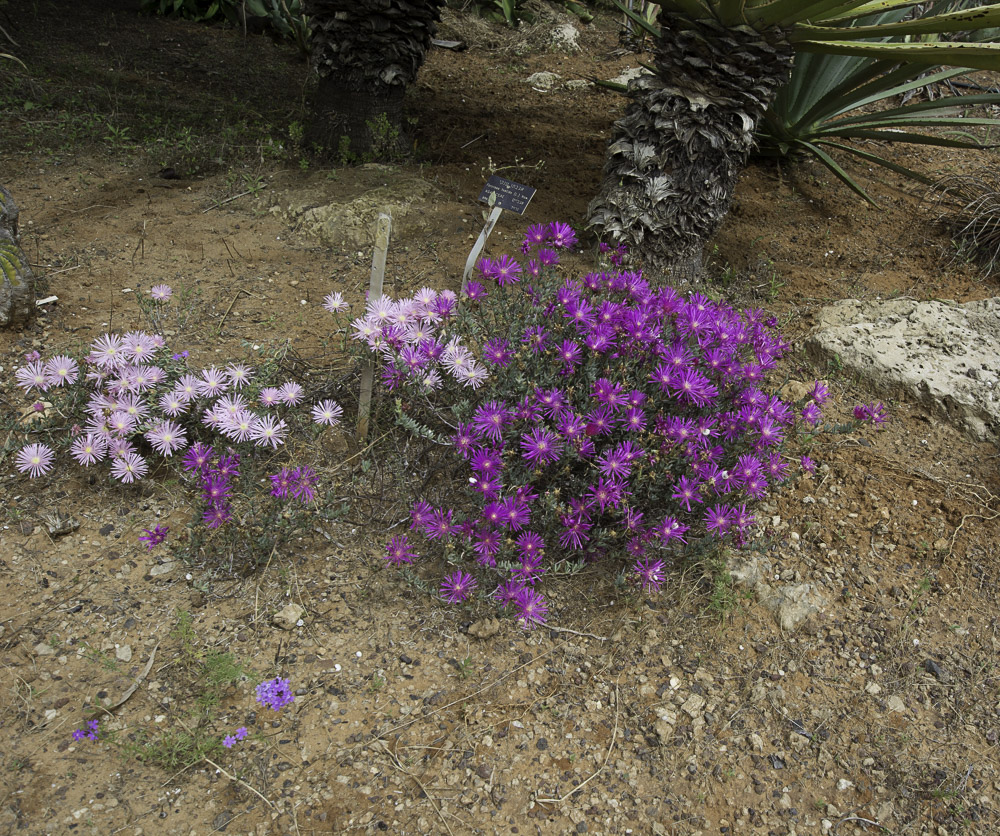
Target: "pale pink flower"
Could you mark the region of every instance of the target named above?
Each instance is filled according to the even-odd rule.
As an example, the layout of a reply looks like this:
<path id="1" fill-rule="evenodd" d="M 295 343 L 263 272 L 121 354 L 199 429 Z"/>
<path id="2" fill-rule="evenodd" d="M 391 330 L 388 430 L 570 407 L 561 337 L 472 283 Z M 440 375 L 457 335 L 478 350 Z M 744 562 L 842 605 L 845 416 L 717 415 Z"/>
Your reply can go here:
<path id="1" fill-rule="evenodd" d="M 51 469 L 54 455 L 53 451 L 48 445 L 36 443 L 23 447 L 16 456 L 15 465 L 19 472 L 28 474 L 30 478 L 35 478 L 48 473 Z"/>

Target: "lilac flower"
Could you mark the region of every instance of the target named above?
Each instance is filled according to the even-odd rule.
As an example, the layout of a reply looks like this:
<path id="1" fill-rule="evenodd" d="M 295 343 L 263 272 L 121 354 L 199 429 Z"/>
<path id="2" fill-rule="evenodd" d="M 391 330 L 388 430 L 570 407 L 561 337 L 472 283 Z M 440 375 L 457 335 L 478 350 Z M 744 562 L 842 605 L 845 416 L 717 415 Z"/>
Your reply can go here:
<path id="1" fill-rule="evenodd" d="M 122 348 L 124 355 L 134 363 L 141 363 L 152 357 L 155 353 L 156 349 L 156 344 L 153 338 L 144 332 L 139 331 L 137 332 L 130 332 L 125 335 Z"/>
<path id="2" fill-rule="evenodd" d="M 476 579 L 471 575 L 459 570 L 444 577 L 440 587 L 440 593 L 443 598 L 450 603 L 458 603 L 466 600 L 469 596 L 478 586 Z"/>
<path id="3" fill-rule="evenodd" d="M 53 451 L 47 444 L 36 443 L 24 446 L 18 453 L 15 460 L 15 467 L 19 472 L 28 474 L 30 479 L 48 474 L 51 469 L 54 455 Z"/>
<path id="4" fill-rule="evenodd" d="M 282 707 L 291 704 L 294 700 L 288 679 L 277 678 L 260 683 L 256 689 L 256 699 L 259 704 L 278 712 Z"/>
<path id="5" fill-rule="evenodd" d="M 255 414 L 247 410 L 241 409 L 232 414 L 222 411 L 221 430 L 226 436 L 238 442 L 247 441 L 251 436 L 251 431 L 256 420 Z M 221 413 L 217 405 L 216 414 Z"/>
<path id="6" fill-rule="evenodd" d="M 79 367 L 75 360 L 65 355 L 59 355 L 49 360 L 44 366 L 47 382 L 52 386 L 71 385 L 77 381 L 79 374 Z"/>
<path id="7" fill-rule="evenodd" d="M 637 576 L 642 589 L 647 592 L 659 592 L 664 579 L 664 562 L 661 560 L 655 560 L 647 558 L 636 562 L 632 567 L 632 570 Z"/>
<path id="8" fill-rule="evenodd" d="M 142 534 L 139 538 L 140 541 L 146 543 L 147 549 L 151 550 L 165 540 L 169 530 L 169 526 L 157 525 L 152 529 L 144 529 Z"/>
<path id="9" fill-rule="evenodd" d="M 248 729 L 245 727 L 240 727 L 235 731 L 235 736 L 238 741 L 244 740 L 248 735 Z"/>
<path id="10" fill-rule="evenodd" d="M 500 287 L 504 287 L 510 284 L 516 283 L 520 280 L 521 266 L 507 255 L 503 255 L 493 263 L 493 276 Z"/>
<path id="11" fill-rule="evenodd" d="M 327 399 L 320 402 L 313 407 L 312 412 L 313 421 L 318 424 L 324 424 L 330 426 L 335 426 L 339 421 L 343 413 L 343 409 L 337 403 L 332 400 Z"/>
<path id="12" fill-rule="evenodd" d="M 323 308 L 331 313 L 336 314 L 347 310 L 349 306 L 343 297 L 342 293 L 338 292 L 332 292 L 323 299 Z"/>
<path id="13" fill-rule="evenodd" d="M 46 369 L 46 365 L 39 360 L 30 363 L 26 366 L 18 368 L 15 372 L 15 379 L 18 385 L 26 392 L 30 392 L 33 388 L 43 392 L 45 391 L 52 385 Z"/>
<path id="14" fill-rule="evenodd" d="M 226 391 L 229 385 L 227 376 L 224 371 L 213 366 L 202 371 L 201 379 L 196 386 L 196 392 L 198 396 L 209 398 L 216 397 Z"/>
<path id="15" fill-rule="evenodd" d="M 103 436 L 90 432 L 76 439 L 70 449 L 71 456 L 81 465 L 88 466 L 102 460 L 107 454 L 107 444 L 103 437 Z"/>
<path id="16" fill-rule="evenodd" d="M 524 629 L 532 629 L 537 626 L 545 623 L 548 611 L 548 606 L 543 596 L 531 587 L 522 586 L 514 595 L 513 602 L 518 612 L 518 621 Z"/>
<path id="17" fill-rule="evenodd" d="M 96 364 L 104 369 L 113 370 L 124 364 L 128 360 L 123 351 L 124 341 L 119 335 L 105 334 L 98 338 L 91 346 L 91 356 Z"/>
<path id="18" fill-rule="evenodd" d="M 284 441 L 287 430 L 287 423 L 282 419 L 277 419 L 271 415 L 254 417 L 248 436 L 259 447 L 269 446 L 273 449 L 277 449 Z"/>
<path id="19" fill-rule="evenodd" d="M 414 558 L 418 556 L 412 550 L 408 542 L 407 534 L 394 536 L 387 545 L 387 551 L 385 557 L 389 562 L 397 566 L 412 563 Z"/>
<path id="20" fill-rule="evenodd" d="M 187 443 L 186 432 L 181 426 L 170 420 L 166 420 L 159 423 L 144 435 L 155 450 L 165 457 L 169 457 L 175 452 L 185 447 Z"/>
<path id="21" fill-rule="evenodd" d="M 302 400 L 303 394 L 303 389 L 301 385 L 293 381 L 289 381 L 280 386 L 280 393 L 279 397 L 281 402 L 289 406 L 295 406 Z"/>
<path id="22" fill-rule="evenodd" d="M 136 453 L 132 452 L 128 452 L 114 461 L 111 468 L 111 473 L 114 477 L 127 484 L 142 478 L 148 473 L 148 465 L 144 459 Z"/>
<path id="23" fill-rule="evenodd" d="M 253 376 L 253 370 L 245 364 L 229 363 L 224 370 L 230 385 L 237 390 L 248 384 Z"/>
<path id="24" fill-rule="evenodd" d="M 266 407 L 271 407 L 276 406 L 281 402 L 282 398 L 280 389 L 276 387 L 263 387 L 259 394 L 259 400 L 262 405 Z"/>
<path id="25" fill-rule="evenodd" d="M 170 299 L 173 293 L 172 289 L 169 285 L 160 283 L 151 287 L 150 291 L 150 295 L 153 300 L 159 302 L 164 302 Z"/>
<path id="26" fill-rule="evenodd" d="M 558 461 L 563 447 L 563 443 L 559 436 L 551 431 L 536 427 L 529 433 L 522 434 L 521 439 L 522 456 L 526 461 L 542 466 Z"/>
<path id="27" fill-rule="evenodd" d="M 222 745 L 227 749 L 233 747 L 237 741 L 236 737 L 232 735 L 228 735 L 223 738 Z"/>

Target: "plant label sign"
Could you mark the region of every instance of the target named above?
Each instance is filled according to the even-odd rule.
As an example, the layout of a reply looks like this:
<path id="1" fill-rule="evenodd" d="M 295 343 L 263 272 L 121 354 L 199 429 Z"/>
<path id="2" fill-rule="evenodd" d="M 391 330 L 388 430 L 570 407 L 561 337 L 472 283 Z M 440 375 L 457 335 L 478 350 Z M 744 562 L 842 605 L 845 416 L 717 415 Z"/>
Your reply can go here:
<path id="1" fill-rule="evenodd" d="M 536 190 L 532 187 L 517 183 L 495 175 L 491 175 L 479 196 L 479 200 L 487 203 L 492 207 L 497 207 L 523 215 Z"/>

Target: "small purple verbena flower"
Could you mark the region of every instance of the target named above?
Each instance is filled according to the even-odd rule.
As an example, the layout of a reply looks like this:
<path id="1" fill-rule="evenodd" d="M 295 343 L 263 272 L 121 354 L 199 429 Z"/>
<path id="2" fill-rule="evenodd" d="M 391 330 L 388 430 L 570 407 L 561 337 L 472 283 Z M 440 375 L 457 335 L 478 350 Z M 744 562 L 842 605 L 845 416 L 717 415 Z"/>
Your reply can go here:
<path id="1" fill-rule="evenodd" d="M 476 579 L 471 575 L 459 570 L 444 577 L 440 587 L 440 593 L 443 598 L 450 603 L 458 603 L 466 600 L 469 596 L 478 586 Z"/>
<path id="2" fill-rule="evenodd" d="M 223 746 L 228 749 L 233 747 L 237 741 L 236 737 L 232 735 L 228 735 L 223 738 L 222 743 Z"/>
<path id="3" fill-rule="evenodd" d="M 248 729 L 245 727 L 239 727 L 235 733 L 235 738 L 240 741 L 244 740 L 248 735 Z"/>
<path id="4" fill-rule="evenodd" d="M 283 707 L 292 703 L 294 699 L 288 679 L 277 678 L 260 683 L 256 689 L 256 699 L 258 703 L 275 711 L 279 711 Z"/>

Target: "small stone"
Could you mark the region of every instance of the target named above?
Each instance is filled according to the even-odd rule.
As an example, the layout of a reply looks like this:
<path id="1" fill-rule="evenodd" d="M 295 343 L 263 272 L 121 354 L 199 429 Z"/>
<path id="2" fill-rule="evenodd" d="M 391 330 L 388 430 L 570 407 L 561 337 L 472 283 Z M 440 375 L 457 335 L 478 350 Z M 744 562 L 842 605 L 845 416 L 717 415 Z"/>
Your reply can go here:
<path id="1" fill-rule="evenodd" d="M 285 630 L 292 630 L 298 625 L 305 612 L 305 608 L 296 603 L 289 603 L 282 609 L 274 614 L 272 618 L 273 623 L 278 627 Z"/>
<path id="2" fill-rule="evenodd" d="M 705 698 L 697 694 L 693 694 L 682 704 L 681 709 L 692 718 L 699 716 L 705 704 Z"/>
<path id="3" fill-rule="evenodd" d="M 838 780 L 836 787 L 837 787 L 837 790 L 842 792 L 847 790 L 853 787 L 854 783 L 848 779 L 843 778 Z"/>
<path id="4" fill-rule="evenodd" d="M 149 575 L 154 577 L 164 575 L 172 571 L 176 568 L 177 564 L 175 561 L 168 561 L 161 564 L 154 565 L 149 571 Z"/>
<path id="5" fill-rule="evenodd" d="M 132 648 L 127 644 L 116 647 L 115 651 L 115 655 L 118 660 L 127 663 L 132 659 Z"/>
<path id="6" fill-rule="evenodd" d="M 55 650 L 49 645 L 43 642 L 40 642 L 33 647 L 34 651 L 37 656 L 47 656 L 55 654 Z"/>
<path id="7" fill-rule="evenodd" d="M 485 618 L 473 623 L 468 630 L 468 634 L 476 638 L 483 640 L 491 638 L 499 633 L 500 629 L 500 623 L 498 619 L 494 618 Z"/>
<path id="8" fill-rule="evenodd" d="M 881 686 L 875 682 L 869 682 L 865 688 L 865 692 L 869 694 L 874 696 L 879 694 L 882 690 Z"/>
<path id="9" fill-rule="evenodd" d="M 888 697 L 887 705 L 890 712 L 897 713 L 901 713 L 906 711 L 906 706 L 902 699 L 896 695 Z"/>

